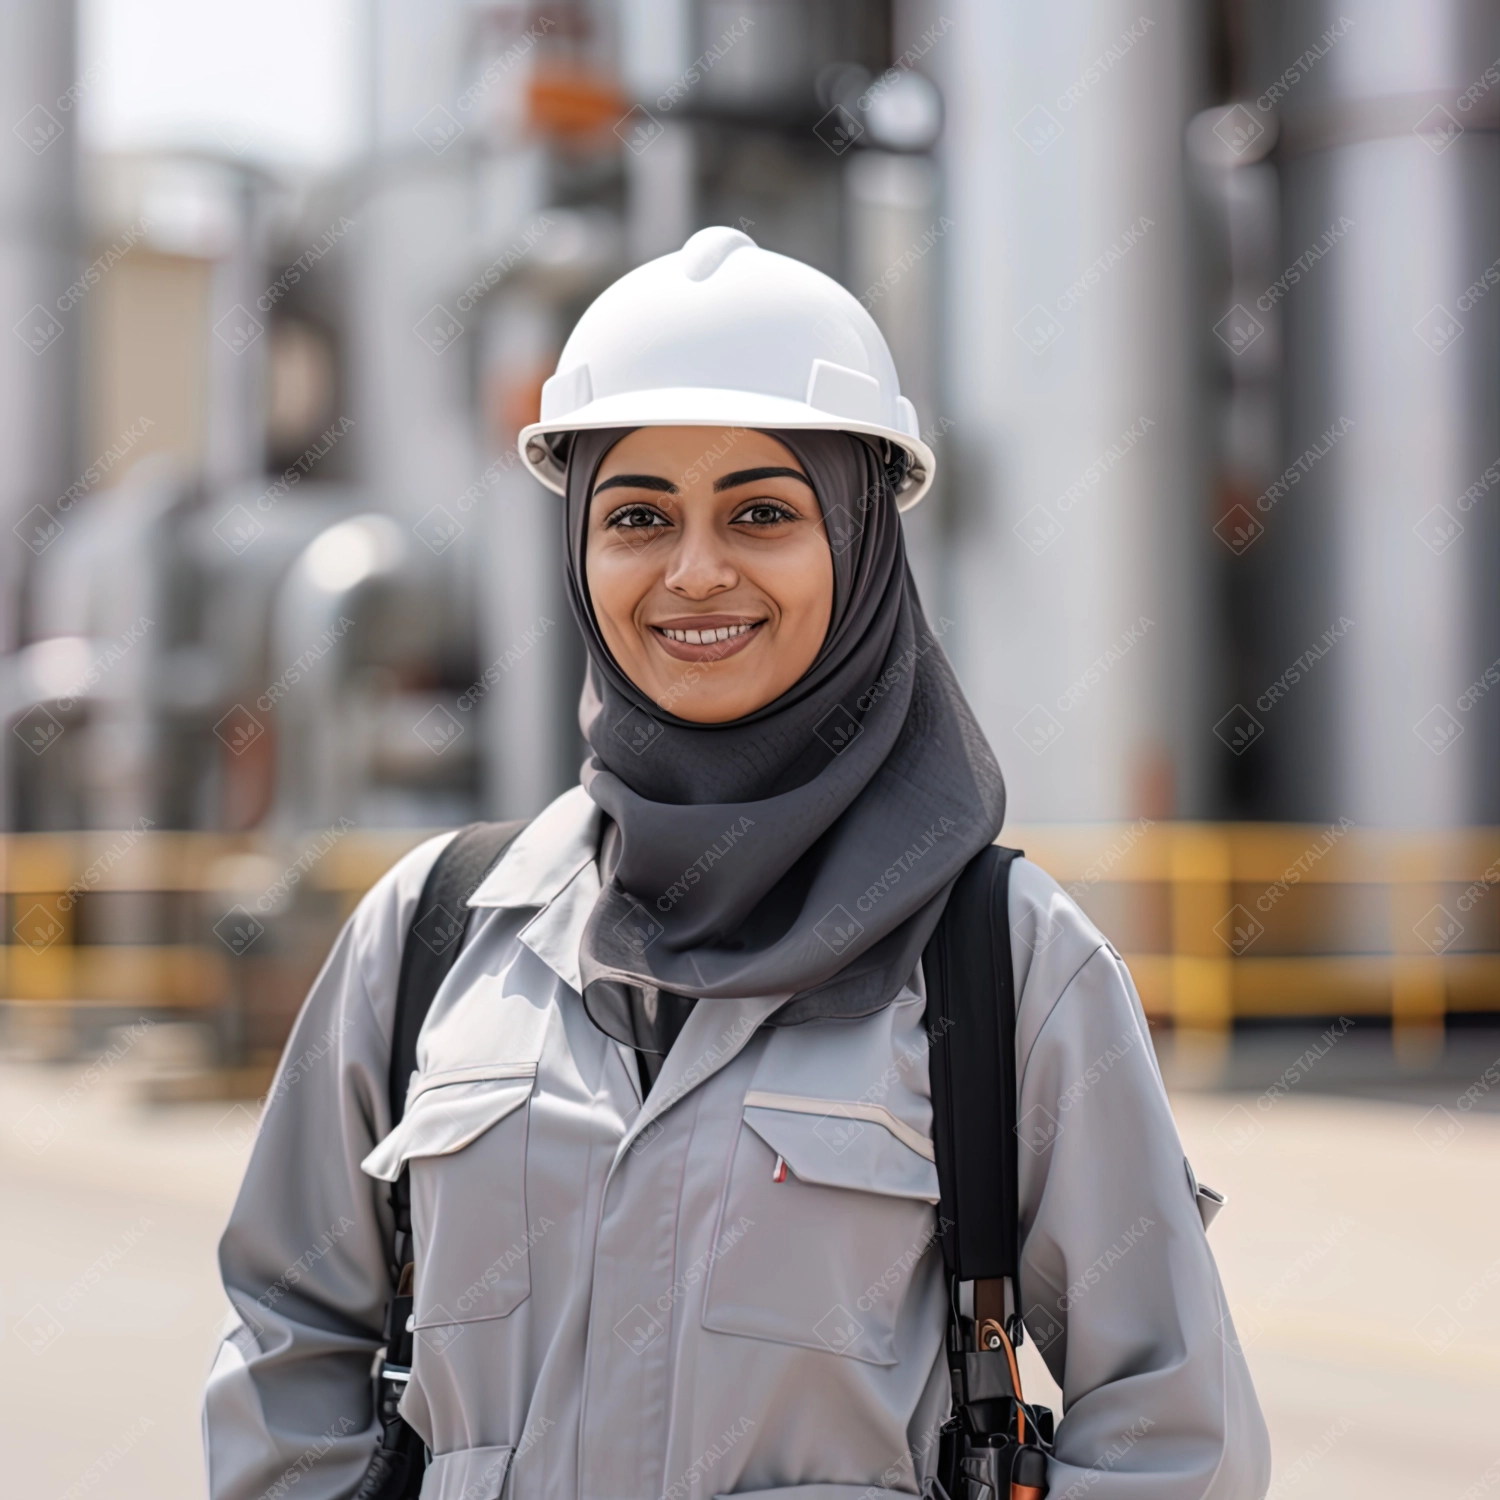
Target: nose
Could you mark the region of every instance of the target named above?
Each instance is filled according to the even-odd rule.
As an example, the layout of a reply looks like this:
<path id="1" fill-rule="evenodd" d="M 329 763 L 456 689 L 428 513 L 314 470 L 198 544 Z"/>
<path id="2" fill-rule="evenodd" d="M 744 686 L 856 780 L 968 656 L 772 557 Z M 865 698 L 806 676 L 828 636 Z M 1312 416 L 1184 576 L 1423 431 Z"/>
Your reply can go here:
<path id="1" fill-rule="evenodd" d="M 684 528 L 667 564 L 663 581 L 668 590 L 686 599 L 701 600 L 733 588 L 740 579 L 723 539 L 712 525 L 694 524 L 690 521 Z"/>

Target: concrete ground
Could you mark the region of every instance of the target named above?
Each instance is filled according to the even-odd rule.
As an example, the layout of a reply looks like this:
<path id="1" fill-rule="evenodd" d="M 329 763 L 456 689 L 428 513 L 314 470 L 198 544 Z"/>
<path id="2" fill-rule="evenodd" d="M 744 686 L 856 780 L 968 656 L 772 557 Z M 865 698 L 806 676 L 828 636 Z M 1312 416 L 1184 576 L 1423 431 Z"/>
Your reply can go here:
<path id="1" fill-rule="evenodd" d="M 1233 1060 L 1205 1071 L 1234 1089 L 1204 1089 L 1205 1068 L 1166 1056 L 1180 1128 L 1198 1176 L 1231 1199 L 1210 1233 L 1276 1449 L 1272 1496 L 1332 1500 L 1462 1500 L 1500 1491 L 1500 1088 L 1483 1080 L 1500 1047 L 1480 1037 L 1420 1074 L 1393 1075 L 1371 1042 L 1364 1053 L 1348 1042 L 1307 1062 L 1306 1037 L 1237 1046 Z M 6 1433 L 4 1492 L 37 1500 L 186 1500 L 203 1495 L 197 1401 L 226 1305 L 216 1282 L 214 1246 L 246 1157 L 252 1117 L 242 1105 L 198 1104 L 148 1108 L 136 1102 L 127 1058 L 115 1065 L 0 1063 L 0 1429 Z"/>

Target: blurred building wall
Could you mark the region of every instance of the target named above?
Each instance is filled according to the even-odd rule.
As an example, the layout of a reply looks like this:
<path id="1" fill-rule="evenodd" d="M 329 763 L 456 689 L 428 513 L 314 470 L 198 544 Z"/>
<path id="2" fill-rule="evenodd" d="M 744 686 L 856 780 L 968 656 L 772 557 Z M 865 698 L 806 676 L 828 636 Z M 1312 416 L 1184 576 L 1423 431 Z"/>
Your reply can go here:
<path id="1" fill-rule="evenodd" d="M 143 433 L 135 447 L 138 459 L 151 451 L 171 453 L 195 466 L 204 460 L 207 419 L 206 346 L 210 325 L 212 266 L 199 258 L 143 252 L 123 263 L 100 286 L 89 333 L 85 378 L 86 450 L 92 454 L 103 453 L 137 430 Z"/>

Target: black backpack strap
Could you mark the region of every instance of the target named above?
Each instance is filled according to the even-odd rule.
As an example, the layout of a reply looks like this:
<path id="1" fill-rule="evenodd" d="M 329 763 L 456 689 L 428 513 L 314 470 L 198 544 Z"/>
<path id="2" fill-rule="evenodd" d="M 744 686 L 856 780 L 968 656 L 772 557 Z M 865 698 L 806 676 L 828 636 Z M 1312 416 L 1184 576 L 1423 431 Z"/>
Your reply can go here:
<path id="1" fill-rule="evenodd" d="M 474 823 L 464 828 L 443 848 L 428 875 L 404 944 L 393 1027 L 388 1083 L 392 1128 L 402 1119 L 409 1081 L 416 1068 L 417 1041 L 438 990 L 463 948 L 471 916 L 468 901 L 512 841 L 526 825 L 525 820 L 501 823 Z M 390 1190 L 397 1234 L 392 1264 L 398 1278 L 409 1256 L 410 1216 L 410 1180 L 404 1168 Z"/>
<path id="2" fill-rule="evenodd" d="M 526 823 L 473 823 L 459 832 L 442 850 L 429 873 L 404 943 L 393 1029 L 388 1081 L 392 1128 L 402 1119 L 410 1077 L 415 1070 L 417 1041 L 438 990 L 463 947 L 471 916 L 467 902 Z M 421 1439 L 399 1414 L 398 1406 L 411 1370 L 413 1335 L 407 1325 L 413 1309 L 409 1170 L 404 1167 L 390 1190 L 397 1237 L 392 1250 L 393 1294 L 387 1305 L 384 1333 L 385 1350 L 374 1375 L 375 1408 L 382 1434 L 353 1500 L 418 1500 L 428 1456 Z"/>
<path id="3" fill-rule="evenodd" d="M 1051 1413 L 1024 1402 L 1014 1349 L 1021 1341 L 1015 990 L 1008 899 L 1011 866 L 1021 851 L 993 845 L 981 851 L 961 873 L 923 955 L 941 1240 L 951 1299 L 948 1352 L 954 1411 L 939 1447 L 938 1479 L 943 1493 L 955 1500 L 1041 1500 L 1046 1492 L 1046 1446 L 1051 1440 Z M 972 1283 L 973 1307 L 961 1308 L 959 1283 Z M 1007 1311 L 1006 1283 L 1014 1294 Z"/>
<path id="4" fill-rule="evenodd" d="M 1018 1141 L 1016 1129 L 1015 1000 L 1008 909 L 1009 872 L 1020 851 L 991 845 L 972 860 L 956 882 L 942 918 L 923 955 L 931 1046 L 929 1057 L 945 1265 L 956 1280 L 978 1282 L 1016 1276 L 1019 1268 Z"/>
<path id="5" fill-rule="evenodd" d="M 439 987 L 463 948 L 471 913 L 467 903 L 502 854 L 527 823 L 523 820 L 498 823 L 474 823 L 461 830 L 442 850 L 429 873 L 404 944 L 399 981 L 389 1069 L 389 1097 L 392 1127 L 402 1119 L 409 1080 L 416 1067 L 416 1043 Z"/>

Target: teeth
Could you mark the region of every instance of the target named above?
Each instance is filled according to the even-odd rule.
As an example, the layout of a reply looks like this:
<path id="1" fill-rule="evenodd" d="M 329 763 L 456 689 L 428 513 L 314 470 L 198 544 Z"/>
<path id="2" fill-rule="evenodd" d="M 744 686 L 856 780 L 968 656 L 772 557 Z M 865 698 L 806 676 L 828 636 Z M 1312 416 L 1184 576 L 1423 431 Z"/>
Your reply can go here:
<path id="1" fill-rule="evenodd" d="M 713 629 L 675 629 L 662 627 L 662 633 L 674 641 L 690 644 L 708 644 L 727 640 L 745 633 L 753 628 L 753 624 L 741 624 Z"/>

